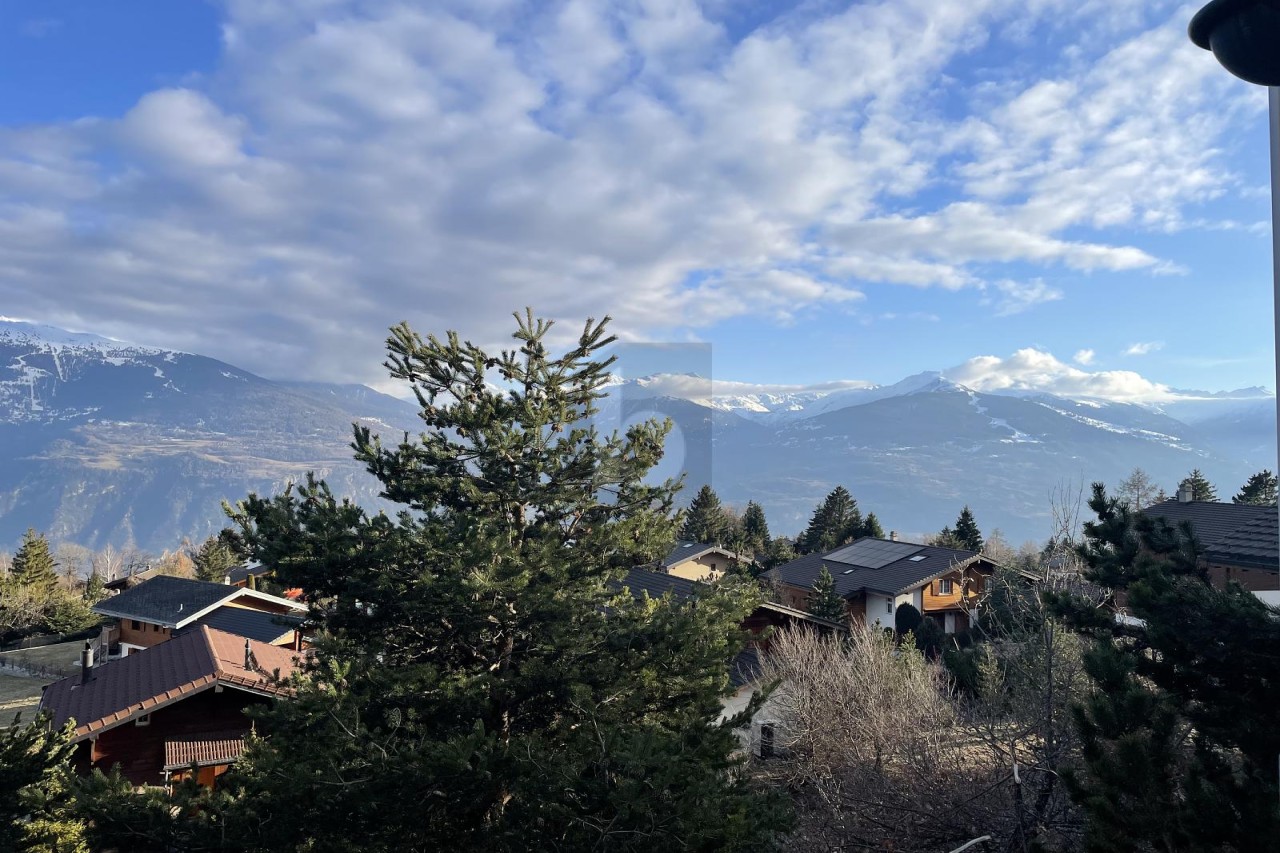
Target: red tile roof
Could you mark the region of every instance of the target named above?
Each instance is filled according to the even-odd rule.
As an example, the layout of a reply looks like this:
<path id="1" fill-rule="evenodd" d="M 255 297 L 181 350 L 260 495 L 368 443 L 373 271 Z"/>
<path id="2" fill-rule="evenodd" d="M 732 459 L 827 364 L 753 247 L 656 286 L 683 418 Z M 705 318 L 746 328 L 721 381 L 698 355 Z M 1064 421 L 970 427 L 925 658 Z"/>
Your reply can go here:
<path id="1" fill-rule="evenodd" d="M 39 709 L 51 712 L 54 726 L 61 726 L 69 719 L 76 720 L 75 741 L 149 713 L 157 708 L 219 684 L 275 695 L 289 694 L 290 688 L 273 683 L 272 674 L 277 671 L 283 679 L 293 672 L 299 662 L 296 652 L 201 626 L 200 629 L 95 668 L 86 684 L 79 673 L 48 685 L 42 697 Z M 245 667 L 245 645 L 248 641 L 255 666 Z"/>
<path id="2" fill-rule="evenodd" d="M 204 766 L 230 764 L 238 758 L 243 751 L 244 746 L 242 737 L 238 735 L 230 736 L 214 735 L 206 738 L 165 742 L 165 755 L 164 770 L 179 770 L 190 767 L 193 763 L 198 766 Z"/>

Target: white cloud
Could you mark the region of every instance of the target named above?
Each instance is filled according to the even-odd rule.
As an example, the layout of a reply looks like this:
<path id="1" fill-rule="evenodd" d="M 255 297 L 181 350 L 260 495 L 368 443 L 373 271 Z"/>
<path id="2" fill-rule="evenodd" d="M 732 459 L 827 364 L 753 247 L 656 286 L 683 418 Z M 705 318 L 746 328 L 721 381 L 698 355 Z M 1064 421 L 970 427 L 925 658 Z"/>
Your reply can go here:
<path id="1" fill-rule="evenodd" d="M 1177 396 L 1167 385 L 1149 380 L 1132 371 L 1104 371 L 1088 372 L 1061 362 L 1050 353 L 1032 348 L 1023 348 L 1006 358 L 994 356 L 978 356 L 944 372 L 947 378 L 978 391 L 1039 391 L 1067 397 L 1078 396 L 1131 402 L 1167 400 Z"/>
<path id="2" fill-rule="evenodd" d="M 1159 350 L 1163 348 L 1164 343 L 1160 341 L 1150 341 L 1148 342 L 1137 342 L 1130 345 L 1123 351 L 1123 355 L 1128 356 L 1143 356 Z"/>
<path id="3" fill-rule="evenodd" d="M 1063 292 L 1037 279 L 1029 282 L 1019 282 L 1007 280 L 996 282 L 994 286 L 1001 296 L 994 301 L 997 316 L 1008 316 L 1020 313 L 1034 306 L 1063 299 Z"/>
<path id="4" fill-rule="evenodd" d="M 228 0 L 221 63 L 204 88 L 162 88 L 144 95 L 126 113 L 51 126 L 0 129 L 0 300 L 14 313 L 215 355 L 265 373 L 366 381 L 377 377 L 385 326 L 406 319 L 425 330 L 459 327 L 488 344 L 506 336 L 510 309 L 527 304 L 559 318 L 612 313 L 623 336 L 678 335 L 750 314 L 789 324 L 811 312 L 873 307 L 878 285 L 983 289 L 998 313 L 1011 314 L 1064 296 L 1034 277 L 1040 269 L 1155 274 L 1171 266 L 1138 243 L 1144 230 L 1188 227 L 1183 210 L 1232 185 L 1218 149 L 1224 114 L 1256 108 L 1203 53 L 1185 43 L 1183 12 L 1162 4 L 992 0 L 945 4 L 924 0 L 875 0 L 838 9 L 802 2 L 742 31 L 738 5 L 665 0 L 621 4 L 442 1 L 438 3 Z M 1053 57 L 1030 35 L 1043 26 L 1061 52 Z"/>
<path id="5" fill-rule="evenodd" d="M 1096 353 L 1093 349 L 1084 348 L 1077 351 L 1073 356 L 1073 361 L 1082 366 L 1088 366 L 1094 361 Z"/>

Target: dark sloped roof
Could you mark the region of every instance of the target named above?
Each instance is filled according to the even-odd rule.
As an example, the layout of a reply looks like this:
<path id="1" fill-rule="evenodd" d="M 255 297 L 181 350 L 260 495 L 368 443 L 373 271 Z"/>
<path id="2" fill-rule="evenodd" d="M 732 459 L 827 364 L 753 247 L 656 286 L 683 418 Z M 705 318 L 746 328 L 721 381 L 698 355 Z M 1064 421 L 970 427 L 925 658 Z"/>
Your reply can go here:
<path id="1" fill-rule="evenodd" d="M 919 546 L 865 537 L 853 544 L 885 543 L 906 546 L 900 549 L 861 548 L 850 551 L 850 545 L 825 554 L 809 554 L 765 572 L 765 576 L 794 586 L 811 589 L 825 564 L 833 579 L 836 592 L 844 598 L 863 590 L 898 594 L 914 588 L 934 578 L 984 559 L 979 552 L 931 546 Z M 843 561 L 862 558 L 862 554 L 895 552 L 902 554 L 898 558 L 875 568 Z"/>
<path id="2" fill-rule="evenodd" d="M 173 627 L 179 622 L 197 612 L 240 593 L 239 587 L 171 576 L 157 576 L 94 605 L 92 609 L 101 614 L 144 621 Z"/>
<path id="3" fill-rule="evenodd" d="M 1255 566 L 1275 570 L 1280 569 L 1280 511 L 1275 507 L 1201 501 L 1179 502 L 1174 498 L 1146 508 L 1143 512 L 1146 516 L 1163 518 L 1171 524 L 1189 523 L 1209 562 Z"/>
<path id="4" fill-rule="evenodd" d="M 729 673 L 731 685 L 735 688 L 740 688 L 757 680 L 762 670 L 758 650 L 752 646 L 745 649 L 736 656 L 730 665 Z"/>
<path id="5" fill-rule="evenodd" d="M 222 606 L 179 630 L 179 633 L 185 633 L 204 625 L 214 629 L 268 643 L 274 642 L 284 635 L 293 631 L 302 621 L 301 617 L 276 614 L 234 606 Z"/>
<path id="6" fill-rule="evenodd" d="M 39 709 L 51 712 L 55 728 L 74 718 L 76 741 L 150 712 L 156 708 L 221 683 L 266 693 L 285 693 L 287 689 L 271 682 L 270 674 L 278 669 L 283 677 L 293 672 L 297 659 L 295 652 L 204 627 L 95 668 L 86 684 L 79 673 L 46 686 Z M 252 669 L 245 666 L 245 645 L 248 641 L 255 665 Z"/>
<path id="7" fill-rule="evenodd" d="M 270 574 L 270 570 L 259 563 L 252 563 L 254 564 L 240 565 L 230 570 L 227 574 L 231 584 L 239 584 L 247 581 L 248 577 L 251 575 L 259 577 Z"/>
<path id="8" fill-rule="evenodd" d="M 642 592 L 647 592 L 651 598 L 660 598 L 668 592 L 677 598 L 692 597 L 698 584 L 693 581 L 664 573 L 638 568 L 632 568 L 620 583 L 629 589 L 638 598 Z"/>
<path id="9" fill-rule="evenodd" d="M 678 541 L 669 553 L 660 561 L 660 567 L 669 568 L 683 562 L 697 558 L 709 552 L 716 552 L 730 558 L 734 556 L 732 552 L 720 546 L 701 542 Z"/>

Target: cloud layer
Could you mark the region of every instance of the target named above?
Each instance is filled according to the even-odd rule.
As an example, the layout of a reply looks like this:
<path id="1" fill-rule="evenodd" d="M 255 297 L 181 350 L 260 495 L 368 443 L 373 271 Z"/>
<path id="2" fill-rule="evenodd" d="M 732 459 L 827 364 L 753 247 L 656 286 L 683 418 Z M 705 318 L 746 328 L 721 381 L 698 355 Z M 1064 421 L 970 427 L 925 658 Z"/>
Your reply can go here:
<path id="1" fill-rule="evenodd" d="M 126 113 L 43 127 L 0 128 L 0 301 L 11 314 L 214 355 L 271 375 L 367 381 L 376 378 L 385 327 L 404 318 L 423 329 L 457 327 L 486 342 L 504 338 L 511 310 L 527 304 L 567 320 L 612 313 L 627 338 L 688 334 L 735 317 L 755 316 L 786 323 L 815 310 L 857 311 L 882 284 L 981 290 L 993 313 L 1011 315 L 1064 298 L 1061 288 L 1007 271 L 1011 264 L 1044 270 L 1172 272 L 1172 265 L 1135 243 L 1134 234 L 1187 228 L 1186 210 L 1233 183 L 1216 152 L 1223 114 L 1256 109 L 1184 35 L 1186 11 L 1167 2 L 885 0 L 851 5 L 803 4 L 749 20 L 737 4 L 642 0 L 621 3 L 395 2 L 228 0 L 221 67 L 198 86 L 150 91 Z M 1116 392 L 1134 379 L 1115 374 Z"/>

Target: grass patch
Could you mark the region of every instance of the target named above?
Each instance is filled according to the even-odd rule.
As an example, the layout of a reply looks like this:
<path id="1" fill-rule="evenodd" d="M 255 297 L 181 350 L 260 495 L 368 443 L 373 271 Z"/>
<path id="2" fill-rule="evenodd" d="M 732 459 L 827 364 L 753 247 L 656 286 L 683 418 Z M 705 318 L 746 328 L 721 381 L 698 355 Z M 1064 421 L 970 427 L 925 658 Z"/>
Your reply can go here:
<path id="1" fill-rule="evenodd" d="M 31 648 L 0 651 L 0 656 L 5 662 L 57 667 L 69 670 L 78 668 L 81 652 L 84 647 L 84 640 Z"/>
<path id="2" fill-rule="evenodd" d="M 41 695 L 42 687 L 50 681 L 37 678 L 0 674 L 0 726 L 6 727 L 12 724 L 15 714 L 21 712 L 23 721 L 28 722 L 33 718 Z"/>

